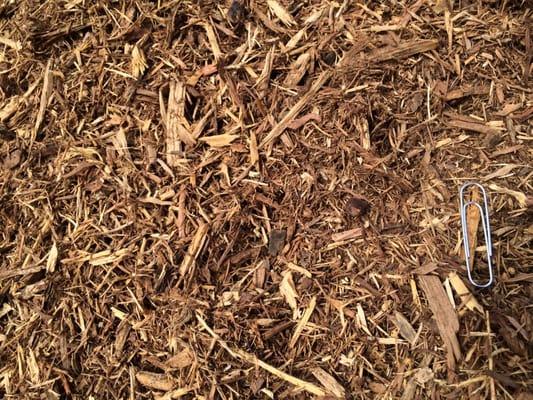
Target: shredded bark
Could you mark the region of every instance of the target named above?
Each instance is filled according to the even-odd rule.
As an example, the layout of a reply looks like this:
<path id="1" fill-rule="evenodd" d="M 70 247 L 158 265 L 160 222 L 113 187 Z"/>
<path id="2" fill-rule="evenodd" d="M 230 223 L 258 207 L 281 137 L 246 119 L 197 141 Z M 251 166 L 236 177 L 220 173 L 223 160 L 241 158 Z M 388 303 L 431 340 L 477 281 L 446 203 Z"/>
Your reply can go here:
<path id="1" fill-rule="evenodd" d="M 533 118 L 531 1 L 364 1 L 274 0 L 0 1 L 0 397 L 32 399 L 290 399 L 320 398 L 395 399 L 444 398 L 501 399 L 526 398 L 533 384 L 532 315 Z M 489 194 L 496 284 L 482 292 L 468 284 L 460 231 L 458 188 L 468 180 L 482 181 Z M 482 228 L 475 208 L 468 211 L 473 262 L 480 283 L 487 277 Z"/>

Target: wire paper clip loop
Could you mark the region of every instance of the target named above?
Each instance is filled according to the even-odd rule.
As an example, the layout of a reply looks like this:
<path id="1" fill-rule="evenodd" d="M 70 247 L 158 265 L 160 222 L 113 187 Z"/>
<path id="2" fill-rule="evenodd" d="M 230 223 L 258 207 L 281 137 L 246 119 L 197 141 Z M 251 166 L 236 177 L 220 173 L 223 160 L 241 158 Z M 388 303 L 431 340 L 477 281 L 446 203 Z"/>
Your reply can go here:
<path id="1" fill-rule="evenodd" d="M 492 285 L 494 280 L 493 275 L 492 257 L 493 253 L 489 218 L 487 193 L 482 185 L 476 182 L 466 182 L 460 189 L 460 213 L 462 228 L 463 240 L 467 271 L 468 279 L 471 284 L 479 288 L 486 288 Z M 480 212 L 487 254 L 488 270 L 489 277 L 487 283 L 478 283 L 472 276 L 472 267 L 470 263 L 470 244 L 468 236 L 468 223 L 466 213 L 468 206 L 474 206 L 478 208 Z M 483 203 L 481 204 L 476 201 L 469 201 L 465 203 L 464 195 L 465 189 L 475 185 L 481 190 L 483 197 Z"/>

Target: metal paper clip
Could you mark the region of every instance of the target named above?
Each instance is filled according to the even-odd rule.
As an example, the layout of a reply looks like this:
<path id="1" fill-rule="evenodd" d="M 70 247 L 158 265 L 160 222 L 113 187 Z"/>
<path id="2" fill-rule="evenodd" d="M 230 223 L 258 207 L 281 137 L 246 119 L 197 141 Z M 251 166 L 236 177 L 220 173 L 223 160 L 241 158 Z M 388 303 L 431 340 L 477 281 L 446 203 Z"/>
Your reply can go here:
<path id="1" fill-rule="evenodd" d="M 466 261 L 468 279 L 471 284 L 479 288 L 488 288 L 493 282 L 492 249 L 491 230 L 489 221 L 488 200 L 486 192 L 483 186 L 475 182 L 467 182 L 460 189 L 460 214 L 462 227 L 464 250 Z M 480 212 L 487 254 L 488 270 L 489 277 L 487 283 L 479 283 L 472 278 L 472 267 L 470 263 L 470 248 L 468 234 L 467 208 L 470 206 L 474 206 L 478 208 Z M 472 186 L 476 186 L 481 190 L 483 197 L 483 203 L 481 204 L 472 200 L 465 203 L 464 195 L 465 189 Z"/>

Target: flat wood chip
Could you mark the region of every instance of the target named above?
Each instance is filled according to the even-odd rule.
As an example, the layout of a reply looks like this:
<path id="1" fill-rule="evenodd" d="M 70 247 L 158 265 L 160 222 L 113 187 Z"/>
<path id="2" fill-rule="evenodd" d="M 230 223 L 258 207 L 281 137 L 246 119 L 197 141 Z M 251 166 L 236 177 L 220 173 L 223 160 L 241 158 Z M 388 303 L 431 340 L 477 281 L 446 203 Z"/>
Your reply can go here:
<path id="1" fill-rule="evenodd" d="M 442 339 L 443 339 L 448 355 L 448 365 L 452 370 L 455 369 L 456 362 L 462 358 L 460 346 L 457 337 L 457 333 L 459 330 L 459 321 L 456 313 L 451 304 L 440 280 L 437 276 L 427 275 L 420 275 L 419 280 L 435 319 Z"/>

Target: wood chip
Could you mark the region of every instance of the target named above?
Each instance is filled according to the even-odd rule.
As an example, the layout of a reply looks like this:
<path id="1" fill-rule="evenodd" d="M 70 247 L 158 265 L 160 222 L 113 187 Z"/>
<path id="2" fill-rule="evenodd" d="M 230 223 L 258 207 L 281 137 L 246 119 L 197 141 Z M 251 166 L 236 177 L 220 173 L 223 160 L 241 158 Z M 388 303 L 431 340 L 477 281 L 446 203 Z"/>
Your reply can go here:
<path id="1" fill-rule="evenodd" d="M 457 119 L 447 121 L 449 126 L 456 128 L 462 129 L 467 131 L 471 131 L 491 135 L 495 135 L 499 134 L 499 131 L 486 125 L 483 123 L 473 122 L 469 122 Z"/>
<path id="2" fill-rule="evenodd" d="M 259 146 L 260 149 L 264 147 L 282 134 L 290 123 L 299 113 L 307 103 L 311 97 L 315 95 L 316 93 L 331 76 L 331 72 L 325 71 L 318 77 L 309 90 L 286 114 L 279 123 L 277 123 L 263 140 Z"/>
<path id="3" fill-rule="evenodd" d="M 316 367 L 311 370 L 311 372 L 315 377 L 324 387 L 328 393 L 336 397 L 336 398 L 340 398 L 344 399 L 346 395 L 344 387 L 338 383 L 338 382 L 332 375 L 328 373 L 320 367 Z"/>
<path id="4" fill-rule="evenodd" d="M 314 295 L 310 300 L 309 304 L 305 310 L 295 329 L 294 333 L 289 343 L 289 347 L 293 348 L 296 344 L 302 332 L 310 318 L 313 312 L 316 305 L 316 298 Z"/>
<path id="5" fill-rule="evenodd" d="M 473 294 L 469 291 L 467 287 L 461 279 L 455 272 L 451 272 L 448 276 L 453 287 L 457 294 L 468 309 L 472 311 L 477 311 L 484 315 L 484 310 L 480 303 L 476 299 Z"/>
<path id="6" fill-rule="evenodd" d="M 302 79 L 307 71 L 311 60 L 311 54 L 307 52 L 302 54 L 291 64 L 290 69 L 283 83 L 286 86 L 290 88 L 297 86 Z"/>
<path id="7" fill-rule="evenodd" d="M 238 349 L 232 349 L 223 341 L 212 330 L 198 314 L 197 318 L 201 324 L 218 343 L 235 358 L 243 359 L 253 365 L 257 365 L 281 379 L 286 381 L 305 391 L 318 396 L 325 396 L 325 390 L 313 384 L 294 377 L 282 371 L 259 359 L 253 355 Z"/>
<path id="8" fill-rule="evenodd" d="M 204 25 L 212 52 L 216 62 L 220 59 L 222 55 L 216 34 L 211 24 L 209 23 L 205 23 Z"/>
<path id="9" fill-rule="evenodd" d="M 438 40 L 421 40 L 419 41 L 415 41 L 405 42 L 398 45 L 377 49 L 368 56 L 369 60 L 380 62 L 391 60 L 399 60 L 407 58 L 414 55 L 436 49 L 438 45 Z"/>
<path id="10" fill-rule="evenodd" d="M 43 75 L 43 86 L 41 94 L 39 109 L 36 118 L 34 126 L 34 135 L 37 135 L 42 124 L 44 119 L 45 114 L 52 92 L 53 79 L 53 75 L 51 71 L 52 60 L 49 59 L 45 68 Z"/>
<path id="11" fill-rule="evenodd" d="M 517 201 L 521 207 L 526 207 L 527 205 L 527 197 L 524 193 L 506 188 L 495 184 L 489 184 L 489 189 L 495 192 L 499 193 L 506 194 L 516 199 Z"/>
<path id="12" fill-rule="evenodd" d="M 132 48 L 131 57 L 131 73 L 135 78 L 139 78 L 143 75 L 146 70 L 148 66 L 146 60 L 143 50 L 136 45 Z"/>
<path id="13" fill-rule="evenodd" d="M 476 86 L 469 86 L 471 85 L 448 91 L 444 97 L 444 100 L 447 101 L 456 100 L 464 97 L 476 95 L 485 95 L 489 93 L 490 89 L 489 87 L 484 85 Z"/>
<path id="14" fill-rule="evenodd" d="M 279 286 L 279 290 L 281 294 L 290 307 L 293 311 L 293 316 L 297 315 L 298 310 L 297 303 L 296 299 L 298 298 L 298 294 L 295 287 L 292 277 L 292 273 L 288 270 L 284 275 L 282 280 Z"/>
<path id="15" fill-rule="evenodd" d="M 165 363 L 167 365 L 171 368 L 175 368 L 179 369 L 188 367 L 193 363 L 194 357 L 190 350 L 184 349 L 175 355 L 169 358 Z"/>
<path id="16" fill-rule="evenodd" d="M 459 329 L 459 322 L 455 311 L 449 301 L 446 293 L 438 277 L 429 275 L 419 275 L 420 283 L 430 307 L 436 320 L 440 335 L 444 342 L 448 355 L 448 366 L 451 370 L 455 369 L 456 361 L 460 360 L 462 356 L 458 340 L 456 335 Z"/>
<path id="17" fill-rule="evenodd" d="M 169 89 L 168 104 L 163 117 L 166 121 L 166 139 L 167 163 L 172 167 L 180 165 L 180 161 L 182 148 L 181 144 L 194 145 L 196 141 L 191 133 L 189 125 L 185 118 L 185 87 L 180 81 L 171 81 Z"/>
<path id="18" fill-rule="evenodd" d="M 290 129 L 296 130 L 300 128 L 310 121 L 314 121 L 318 122 L 322 121 L 319 115 L 314 113 L 310 113 L 305 115 L 300 118 L 294 120 L 286 126 Z"/>
<path id="19" fill-rule="evenodd" d="M 354 239 L 362 237 L 364 232 L 362 228 L 355 228 L 342 232 L 336 233 L 332 235 L 332 239 L 335 243 L 336 242 Z"/>
<path id="20" fill-rule="evenodd" d="M 50 250 L 47 257 L 46 268 L 47 272 L 53 273 L 55 270 L 58 258 L 58 249 L 56 243 L 54 242 L 51 249 Z"/>
<path id="21" fill-rule="evenodd" d="M 163 395 L 154 395 L 154 399 L 157 400 L 166 400 L 179 399 L 193 391 L 194 391 L 194 388 L 178 388 L 180 389 L 175 389 L 167 392 Z"/>
<path id="22" fill-rule="evenodd" d="M 231 143 L 239 137 L 239 135 L 235 135 L 229 134 L 225 134 L 217 135 L 200 138 L 200 141 L 207 143 L 209 146 L 214 147 L 222 147 L 230 145 Z"/>
<path id="23" fill-rule="evenodd" d="M 297 24 L 296 23 L 294 19 L 288 12 L 278 1 L 274 0 L 267 0 L 267 3 L 270 9 L 284 24 L 288 26 Z"/>
<path id="24" fill-rule="evenodd" d="M 164 374 L 161 374 L 144 371 L 139 371 L 135 375 L 140 384 L 153 389 L 167 391 L 171 390 L 175 387 L 175 383 L 171 378 Z"/>
<path id="25" fill-rule="evenodd" d="M 413 346 L 416 342 L 417 336 L 416 332 L 408 320 L 399 312 L 395 312 L 393 320 L 399 330 L 401 335 Z"/>
<path id="26" fill-rule="evenodd" d="M 180 266 L 179 271 L 180 275 L 192 275 L 195 263 L 198 256 L 206 240 L 206 238 L 209 227 L 206 223 L 200 223 L 200 224 L 189 246 L 186 254 Z"/>

